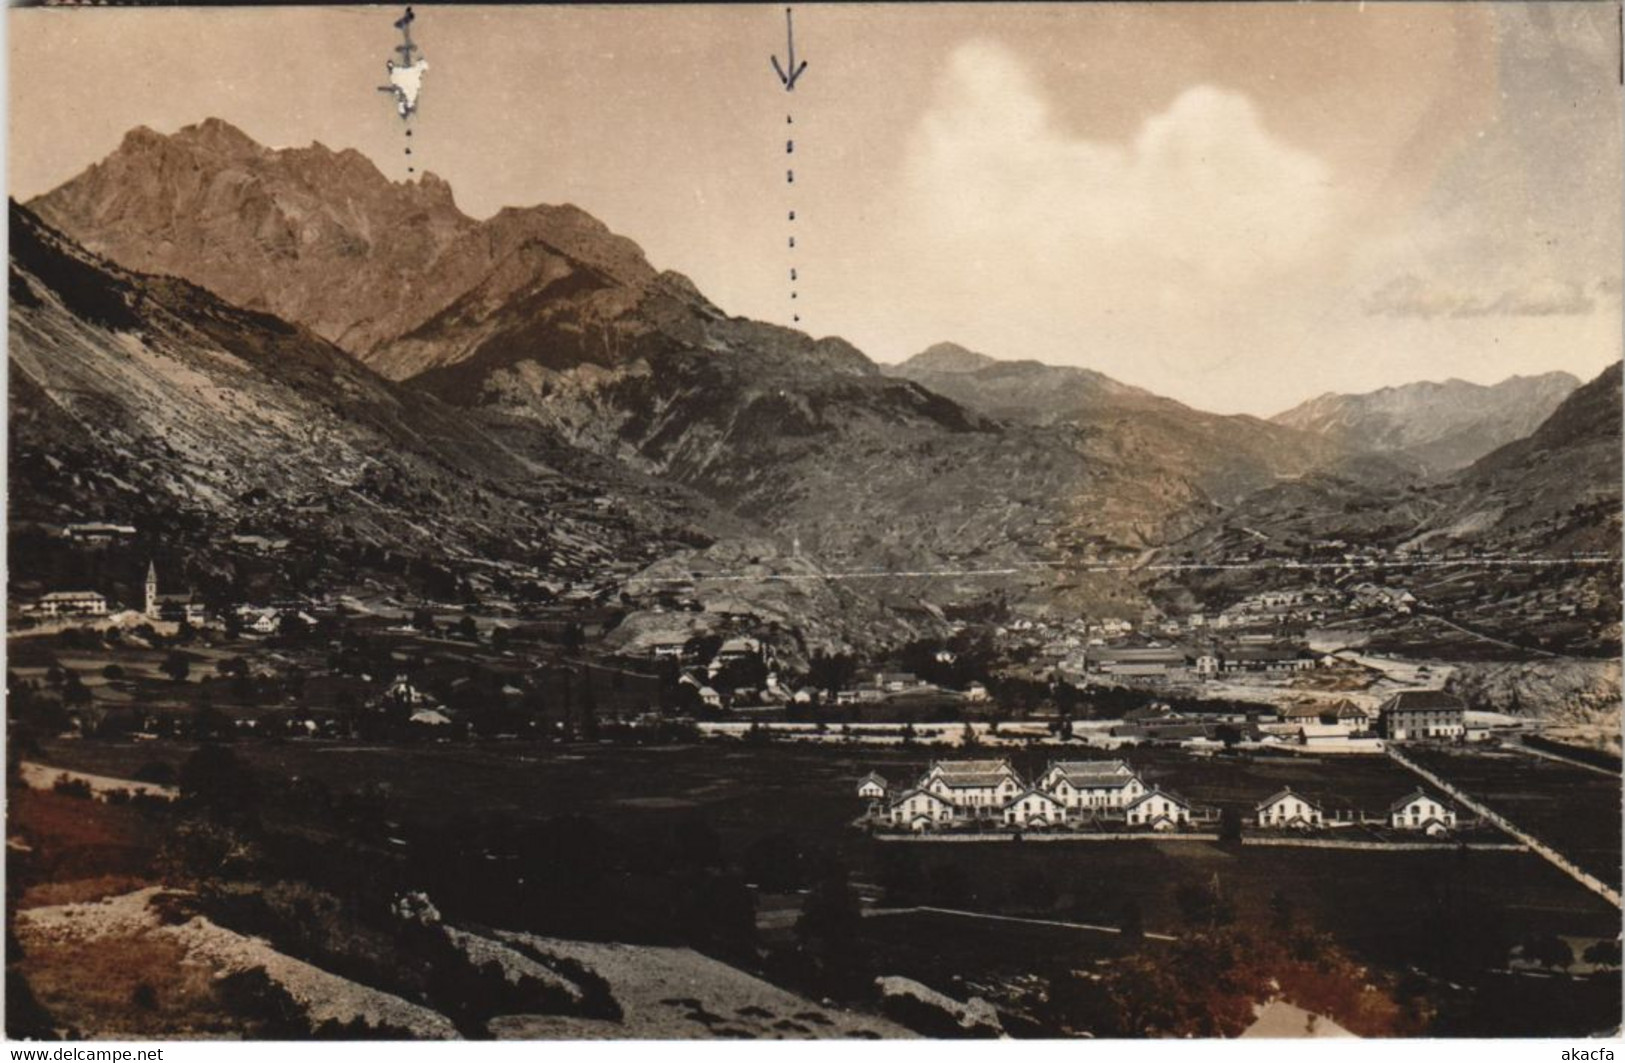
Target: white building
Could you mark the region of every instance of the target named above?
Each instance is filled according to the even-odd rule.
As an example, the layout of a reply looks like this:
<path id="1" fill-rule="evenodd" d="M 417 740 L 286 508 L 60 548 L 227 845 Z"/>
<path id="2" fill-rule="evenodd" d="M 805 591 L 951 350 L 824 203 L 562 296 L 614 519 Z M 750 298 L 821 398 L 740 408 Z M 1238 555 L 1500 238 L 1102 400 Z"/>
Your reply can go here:
<path id="1" fill-rule="evenodd" d="M 1048 794 L 1038 789 L 1029 789 L 1014 798 L 1004 809 L 1004 820 L 1007 824 L 1024 827 L 1044 827 L 1060 825 L 1066 821 L 1066 808 Z"/>
<path id="2" fill-rule="evenodd" d="M 1146 793 L 1146 788 L 1137 775 L 1123 760 L 1104 761 L 1061 761 L 1052 763 L 1037 783 L 1037 788 L 1052 795 L 1068 809 L 1089 810 L 1123 809 Z"/>
<path id="3" fill-rule="evenodd" d="M 672 660 L 681 661 L 684 657 L 687 643 L 687 639 L 671 638 L 660 638 L 650 644 L 650 656 L 656 660 Z"/>
<path id="4" fill-rule="evenodd" d="M 971 760 L 950 762 L 934 762 L 919 782 L 920 788 L 936 795 L 951 805 L 958 814 L 967 816 L 994 815 L 1026 788 L 1007 760 Z"/>
<path id="5" fill-rule="evenodd" d="M 78 541 L 97 542 L 107 542 L 136 535 L 136 528 L 132 526 L 99 522 L 70 523 L 64 528 L 68 538 Z"/>
<path id="6" fill-rule="evenodd" d="M 435 706 L 435 699 L 426 692 L 419 689 L 405 675 L 400 675 L 377 697 L 380 703 L 414 708 Z"/>
<path id="7" fill-rule="evenodd" d="M 1258 826 L 1277 829 L 1309 829 L 1324 826 L 1325 820 L 1323 810 L 1317 802 L 1286 787 L 1256 806 Z"/>
<path id="8" fill-rule="evenodd" d="M 1159 831 L 1172 830 L 1182 825 L 1188 825 L 1191 817 L 1191 807 L 1188 801 L 1154 787 L 1131 803 L 1126 810 L 1127 823 L 1131 826 L 1144 827 Z"/>
<path id="9" fill-rule="evenodd" d="M 33 612 L 46 616 L 105 616 L 108 610 L 106 597 L 96 591 L 59 591 L 49 593 L 41 597 L 33 607 Z"/>
<path id="10" fill-rule="evenodd" d="M 887 821 L 893 826 L 905 826 L 912 830 L 920 831 L 948 825 L 954 817 L 954 807 L 935 793 L 915 788 L 900 795 L 889 807 L 886 814 Z"/>
<path id="11" fill-rule="evenodd" d="M 1444 834 L 1456 828 L 1457 816 L 1453 808 L 1441 800 L 1418 789 L 1392 804 L 1389 812 L 1390 826 L 1399 830 L 1418 830 L 1430 835 Z"/>
<path id="12" fill-rule="evenodd" d="M 888 791 L 887 781 L 881 776 L 876 773 L 871 772 L 860 780 L 858 787 L 858 795 L 862 798 L 874 800 L 883 799 Z"/>

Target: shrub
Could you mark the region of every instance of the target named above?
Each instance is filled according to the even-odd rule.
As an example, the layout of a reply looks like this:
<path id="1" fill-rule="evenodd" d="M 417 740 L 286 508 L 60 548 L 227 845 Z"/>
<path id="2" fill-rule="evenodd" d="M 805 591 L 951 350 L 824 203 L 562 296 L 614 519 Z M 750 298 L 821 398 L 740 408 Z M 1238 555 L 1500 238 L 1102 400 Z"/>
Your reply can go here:
<path id="1" fill-rule="evenodd" d="M 62 774 L 55 781 L 52 788 L 55 793 L 67 796 L 88 799 L 93 796 L 93 791 L 88 781 Z"/>

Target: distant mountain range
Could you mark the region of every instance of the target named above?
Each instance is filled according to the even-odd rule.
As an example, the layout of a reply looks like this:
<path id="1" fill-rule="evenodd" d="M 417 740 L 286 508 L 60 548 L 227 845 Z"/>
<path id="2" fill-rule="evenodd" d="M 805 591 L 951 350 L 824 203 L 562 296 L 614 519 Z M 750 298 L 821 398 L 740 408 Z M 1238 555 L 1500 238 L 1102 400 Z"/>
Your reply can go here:
<path id="1" fill-rule="evenodd" d="M 1345 450 L 1381 454 L 1414 466 L 1423 475 L 1436 476 L 1467 467 L 1496 448 L 1533 432 L 1581 382 L 1566 372 L 1553 372 L 1531 377 L 1515 376 L 1489 387 L 1451 378 L 1443 383 L 1418 382 L 1362 394 L 1326 394 L 1270 418 L 1273 423 L 1317 434 Z"/>
<path id="2" fill-rule="evenodd" d="M 940 603 L 998 595 L 1064 611 L 1135 611 L 1143 600 L 1130 579 L 1065 575 L 1066 563 L 1200 541 L 1283 491 L 1306 523 L 1357 498 L 1372 509 L 1366 533 L 1392 537 L 1453 527 L 1442 514 L 1520 491 L 1515 469 L 1535 459 L 1513 453 L 1472 482 L 1420 489 L 1418 473 L 1481 457 L 1507 441 L 1507 425 L 1542 425 L 1573 379 L 1556 374 L 1490 388 L 1418 385 L 1405 399 L 1329 396 L 1273 420 L 1209 414 L 1084 369 L 998 361 L 947 343 L 885 370 L 841 340 L 726 315 L 681 275 L 655 270 L 633 243 L 571 205 L 506 210 L 483 222 L 459 212 L 448 186 L 432 176 L 392 183 L 356 151 L 268 149 L 216 119 L 165 136 L 139 128 L 118 149 L 64 185 L 12 211 L 13 518 L 51 519 L 94 504 L 90 484 L 126 500 L 152 492 L 154 518 L 176 505 L 239 526 L 270 525 L 296 499 L 308 533 L 580 573 L 615 559 L 622 568 L 727 541 L 759 545 L 717 557 L 789 554 L 799 544 L 798 570 L 909 569 L 968 574 L 877 585 L 869 600 L 890 596 Z M 24 456 L 74 456 L 22 472 Z M 103 442 L 74 427 L 95 421 L 111 426 Z M 1607 496 L 1601 457 L 1584 470 Z M 1434 408 L 1426 387 L 1443 387 L 1453 397 Z M 1578 437 L 1600 429 L 1564 415 Z"/>
<path id="3" fill-rule="evenodd" d="M 1131 461 L 1176 472 L 1194 483 L 1219 505 L 1228 505 L 1269 484 L 1341 461 L 1343 454 L 1337 446 L 1312 434 L 1247 416 L 1223 416 L 1200 411 L 1085 368 L 1049 366 L 1035 361 L 1002 361 L 949 343 L 940 343 L 885 371 L 923 386 L 994 419 L 1021 424 L 1076 427 Z M 1383 468 L 1382 475 L 1403 476 L 1403 470 Z"/>
<path id="4" fill-rule="evenodd" d="M 437 178 L 392 183 L 355 152 L 264 148 L 223 122 L 210 120 L 167 137 L 137 129 L 106 159 L 29 205 L 47 221 L 128 268 L 179 275 L 243 306 L 272 312 L 332 340 L 378 372 L 464 409 L 496 411 L 537 424 L 578 447 L 703 493 L 728 510 L 839 564 L 938 564 L 973 556 L 1034 559 L 1069 545 L 1137 549 L 1157 540 L 1169 525 L 1198 519 L 1212 502 L 1182 467 L 1156 468 L 1133 445 L 1083 432 L 997 422 L 909 381 L 890 378 L 848 343 L 724 315 L 684 278 L 652 269 L 636 246 L 573 206 L 507 210 L 482 223 L 461 214 Z"/>
<path id="5" fill-rule="evenodd" d="M 1615 363 L 1593 380 L 1571 392 L 1530 434 L 1501 446 L 1450 477 L 1446 516 L 1430 523 L 1430 532 L 1452 538 L 1519 540 L 1552 555 L 1570 550 L 1616 552 L 1620 539 L 1622 455 L 1622 392 L 1621 363 Z"/>
<path id="6" fill-rule="evenodd" d="M 1594 380 L 1572 391 L 1533 432 L 1485 455 L 1467 467 L 1426 483 L 1376 484 L 1322 472 L 1260 490 L 1173 547 L 1196 560 L 1242 556 L 1308 557 L 1313 544 L 1330 541 L 1444 549 L 1456 546 L 1558 558 L 1571 551 L 1615 553 L 1619 544 L 1622 482 L 1621 421 L 1621 367 L 1618 362 Z"/>

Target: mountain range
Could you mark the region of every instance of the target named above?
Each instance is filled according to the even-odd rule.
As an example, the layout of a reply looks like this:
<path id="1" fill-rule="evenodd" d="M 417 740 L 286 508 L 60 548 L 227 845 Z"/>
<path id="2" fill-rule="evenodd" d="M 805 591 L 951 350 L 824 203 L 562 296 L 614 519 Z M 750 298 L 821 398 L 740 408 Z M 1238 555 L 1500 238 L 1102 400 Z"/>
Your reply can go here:
<path id="1" fill-rule="evenodd" d="M 112 518 L 223 541 L 231 534 L 288 535 L 324 543 L 368 543 L 381 550 L 466 561 L 541 558 L 555 571 L 584 575 L 626 558 L 651 558 L 685 543 L 706 542 L 711 511 L 686 494 L 495 415 L 472 416 L 421 391 L 382 379 L 317 335 L 273 316 L 237 307 L 186 281 L 133 273 L 92 255 L 14 203 L 10 209 L 10 370 L 11 510 L 13 519 L 57 523 Z"/>
<path id="2" fill-rule="evenodd" d="M 1534 376 L 1514 376 L 1490 387 L 1450 378 L 1442 383 L 1427 381 L 1385 388 L 1367 394 L 1326 394 L 1270 418 L 1273 423 L 1317 434 L 1346 450 L 1380 454 L 1413 466 L 1422 475 L 1435 476 L 1461 470 L 1500 446 L 1531 434 L 1581 383 L 1564 371 Z"/>
<path id="3" fill-rule="evenodd" d="M 937 579 L 876 583 L 874 594 L 941 603 L 1004 594 L 1063 610 L 1135 611 L 1142 600 L 1129 580 L 1066 577 L 1067 562 L 1136 555 L 1171 542 L 1194 543 L 1272 491 L 1302 494 L 1306 520 L 1349 499 L 1311 497 L 1319 483 L 1388 506 L 1372 535 L 1459 532 L 1441 513 L 1500 504 L 1503 520 L 1537 521 L 1557 500 L 1536 494 L 1523 513 L 1515 496 L 1539 456 L 1597 430 L 1565 408 L 1575 382 L 1561 373 L 1485 388 L 1454 382 L 1319 399 L 1271 420 L 1206 413 L 1086 370 L 998 360 L 945 343 L 885 370 L 848 343 L 725 314 L 682 275 L 653 268 L 636 245 L 573 205 L 507 209 L 483 221 L 464 215 L 438 177 L 392 182 L 355 150 L 269 149 L 213 118 L 168 136 L 138 128 L 106 159 L 12 213 L 13 469 L 24 455 L 73 454 L 14 490 L 13 516 L 84 511 L 87 480 L 129 504 L 150 490 L 154 514 L 175 506 L 233 526 L 267 525 L 296 501 L 311 533 L 581 574 L 614 558 L 621 569 L 749 541 L 749 558 L 795 555 L 798 570 L 930 570 Z M 1585 473 L 1618 499 L 1600 448 Z M 1452 471 L 1457 478 L 1419 494 L 1418 478 Z"/>

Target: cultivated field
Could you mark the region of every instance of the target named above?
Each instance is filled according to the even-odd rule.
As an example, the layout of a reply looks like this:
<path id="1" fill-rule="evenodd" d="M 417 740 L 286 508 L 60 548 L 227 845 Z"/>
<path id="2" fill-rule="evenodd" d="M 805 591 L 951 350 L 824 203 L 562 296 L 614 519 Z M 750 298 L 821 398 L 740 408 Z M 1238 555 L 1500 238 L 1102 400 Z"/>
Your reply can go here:
<path id="1" fill-rule="evenodd" d="M 406 748 L 289 741 L 240 743 L 237 752 L 265 778 L 318 780 L 340 793 L 364 783 L 387 782 L 388 817 L 404 823 L 444 822 L 458 815 L 501 813 L 530 819 L 572 813 L 590 816 L 628 845 L 663 843 L 678 824 L 703 817 L 731 854 L 769 835 L 788 834 L 803 849 L 837 855 L 862 883 L 896 876 L 886 861 L 916 861 L 930 902 L 1021 915 L 1044 915 L 1115 925 L 1129 899 L 1141 905 L 1149 932 L 1177 930 L 1176 886 L 1216 875 L 1244 914 L 1265 919 L 1271 897 L 1278 891 L 1346 943 L 1390 962 L 1402 962 L 1441 919 L 1480 918 L 1514 940 L 1531 933 L 1609 935 L 1619 932 L 1619 913 L 1531 854 L 1502 852 L 1383 852 L 1247 847 L 1184 841 L 1025 844 L 1006 840 L 932 846 L 877 842 L 851 825 L 864 809 L 853 788 L 866 771 L 906 780 L 925 767 L 931 753 L 869 748 L 715 743 L 660 747 L 562 746 L 527 743 L 432 745 Z M 1355 800 L 1384 805 L 1416 781 L 1383 758 L 1341 758 L 1328 764 L 1282 757 L 1233 764 L 1148 749 L 1130 755 L 1150 776 L 1204 801 L 1250 803 L 1287 783 L 1315 793 L 1342 787 Z M 179 763 L 191 750 L 180 742 L 50 742 L 48 762 L 126 778 L 153 760 Z M 1032 774 L 1048 757 L 1035 750 L 1017 768 Z"/>
<path id="2" fill-rule="evenodd" d="M 1458 750 L 1418 748 L 1407 752 L 1421 764 L 1507 818 L 1510 822 L 1534 835 L 1604 881 L 1617 883 L 1621 876 L 1621 778 L 1517 751 Z"/>

